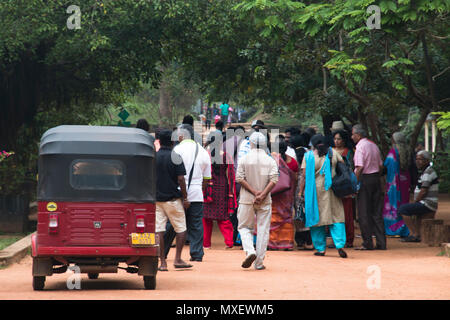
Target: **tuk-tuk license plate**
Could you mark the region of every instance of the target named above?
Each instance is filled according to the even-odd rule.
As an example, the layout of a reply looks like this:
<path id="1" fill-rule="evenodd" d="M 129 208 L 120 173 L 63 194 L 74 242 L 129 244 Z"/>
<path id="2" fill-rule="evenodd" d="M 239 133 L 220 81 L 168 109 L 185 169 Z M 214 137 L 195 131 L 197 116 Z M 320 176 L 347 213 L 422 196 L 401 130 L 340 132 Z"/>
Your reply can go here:
<path id="1" fill-rule="evenodd" d="M 148 246 L 155 245 L 155 233 L 132 233 L 131 236 L 131 245 L 134 246 Z"/>

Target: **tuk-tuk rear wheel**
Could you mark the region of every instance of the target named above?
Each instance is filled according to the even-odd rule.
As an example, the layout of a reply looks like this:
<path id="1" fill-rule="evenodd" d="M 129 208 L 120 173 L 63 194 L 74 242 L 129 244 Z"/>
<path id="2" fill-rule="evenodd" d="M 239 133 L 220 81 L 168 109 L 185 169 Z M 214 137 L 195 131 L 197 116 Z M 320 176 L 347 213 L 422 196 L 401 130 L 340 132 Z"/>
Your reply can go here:
<path id="1" fill-rule="evenodd" d="M 45 285 L 45 281 L 46 277 L 44 276 L 33 276 L 33 288 L 35 291 L 39 290 L 43 290 Z"/>
<path id="2" fill-rule="evenodd" d="M 88 278 L 91 279 L 98 279 L 99 275 L 99 273 L 88 273 Z"/>
<path id="3" fill-rule="evenodd" d="M 154 290 L 156 287 L 156 276 L 144 276 L 144 283 L 145 289 L 150 290 Z"/>

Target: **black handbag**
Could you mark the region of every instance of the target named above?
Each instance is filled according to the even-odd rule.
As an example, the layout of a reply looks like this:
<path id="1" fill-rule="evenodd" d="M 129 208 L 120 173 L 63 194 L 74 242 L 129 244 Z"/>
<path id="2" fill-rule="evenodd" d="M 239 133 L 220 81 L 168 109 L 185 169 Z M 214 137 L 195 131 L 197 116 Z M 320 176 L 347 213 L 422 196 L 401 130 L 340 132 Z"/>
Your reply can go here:
<path id="1" fill-rule="evenodd" d="M 334 193 L 337 197 L 342 198 L 353 194 L 357 192 L 357 181 L 356 176 L 351 169 L 348 163 L 346 158 L 344 156 L 344 162 L 337 162 L 336 167 L 336 175 L 332 179 L 332 183 L 331 187 Z M 328 155 L 331 162 L 332 154 L 331 147 Z"/>

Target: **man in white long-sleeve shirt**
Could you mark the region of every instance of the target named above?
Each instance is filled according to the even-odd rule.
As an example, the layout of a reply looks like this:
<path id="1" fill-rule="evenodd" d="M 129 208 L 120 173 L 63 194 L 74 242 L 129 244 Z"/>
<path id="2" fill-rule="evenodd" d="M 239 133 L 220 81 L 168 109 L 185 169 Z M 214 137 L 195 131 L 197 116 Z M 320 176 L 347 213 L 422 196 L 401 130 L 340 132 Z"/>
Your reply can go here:
<path id="1" fill-rule="evenodd" d="M 246 257 L 242 265 L 243 268 L 249 268 L 255 260 L 255 269 L 260 270 L 265 269 L 263 262 L 267 248 L 269 237 L 272 208 L 271 207 L 272 201 L 270 193 L 278 180 L 278 167 L 274 159 L 268 156 L 266 152 L 267 140 L 265 136 L 259 132 L 254 132 L 249 138 L 251 149 L 239 162 L 236 177 L 236 181 L 241 184 L 241 188 L 238 213 L 238 230 L 241 236 L 243 249 L 246 253 Z M 257 232 L 256 251 L 253 245 L 253 232 L 255 224 L 255 212 L 257 221 Z"/>

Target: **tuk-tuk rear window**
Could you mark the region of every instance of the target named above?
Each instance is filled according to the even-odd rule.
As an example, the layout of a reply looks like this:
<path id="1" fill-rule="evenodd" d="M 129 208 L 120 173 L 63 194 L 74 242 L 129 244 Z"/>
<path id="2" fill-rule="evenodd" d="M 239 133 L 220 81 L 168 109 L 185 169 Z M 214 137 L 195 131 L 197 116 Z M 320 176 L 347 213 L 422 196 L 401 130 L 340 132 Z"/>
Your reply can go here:
<path id="1" fill-rule="evenodd" d="M 83 159 L 79 159 L 72 161 L 70 172 L 70 183 L 73 188 L 79 190 L 121 190 L 125 185 L 125 166 L 122 161 L 116 160 Z"/>

